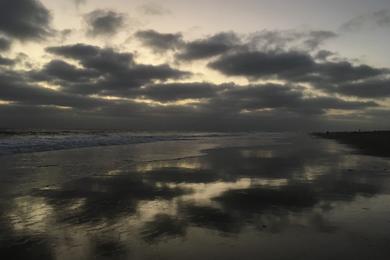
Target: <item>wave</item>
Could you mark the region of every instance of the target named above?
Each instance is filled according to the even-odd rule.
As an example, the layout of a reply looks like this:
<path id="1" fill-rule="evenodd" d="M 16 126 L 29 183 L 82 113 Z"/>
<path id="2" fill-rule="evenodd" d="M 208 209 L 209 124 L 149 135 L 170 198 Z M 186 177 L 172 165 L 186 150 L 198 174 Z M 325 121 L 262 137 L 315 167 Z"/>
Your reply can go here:
<path id="1" fill-rule="evenodd" d="M 142 133 L 120 132 L 94 131 L 48 131 L 42 130 L 38 131 L 6 130 L 2 130 L 0 133 L 0 155 L 4 155 L 22 153 L 27 153 L 51 151 L 101 146 L 125 145 L 166 141 L 192 140 L 196 138 L 233 136 L 237 134 L 206 133 L 168 134 L 170 133 L 160 134 L 148 134 Z"/>

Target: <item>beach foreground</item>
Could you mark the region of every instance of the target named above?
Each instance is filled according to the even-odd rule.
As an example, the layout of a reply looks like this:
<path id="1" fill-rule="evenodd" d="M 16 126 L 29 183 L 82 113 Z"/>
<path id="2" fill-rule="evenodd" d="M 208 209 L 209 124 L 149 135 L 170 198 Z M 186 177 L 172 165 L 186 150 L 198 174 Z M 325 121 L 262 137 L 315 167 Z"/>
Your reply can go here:
<path id="1" fill-rule="evenodd" d="M 6 154 L 0 157 L 1 172 L 0 193 L 0 259 L 265 259 L 389 259 L 390 252 L 390 160 L 332 140 L 308 135 L 288 134 L 239 134 L 235 135 L 204 135 L 145 143 L 14 154 Z"/>

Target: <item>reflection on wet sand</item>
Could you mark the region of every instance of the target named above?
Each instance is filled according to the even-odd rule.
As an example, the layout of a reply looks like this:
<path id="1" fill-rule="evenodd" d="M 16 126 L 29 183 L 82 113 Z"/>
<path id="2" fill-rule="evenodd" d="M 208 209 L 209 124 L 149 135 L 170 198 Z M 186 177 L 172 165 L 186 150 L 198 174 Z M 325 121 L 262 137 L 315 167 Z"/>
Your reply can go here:
<path id="1" fill-rule="evenodd" d="M 236 138 L 234 147 L 202 145 L 207 148 L 197 155 L 183 153 L 178 142 L 178 156 L 161 160 L 149 160 L 118 166 L 109 162 L 104 163 L 105 169 L 49 185 L 43 180 L 40 185 L 18 194 L 4 193 L 0 199 L 0 259 L 127 259 L 198 259 L 202 257 L 233 259 L 242 258 L 290 259 L 294 257 L 301 259 L 366 259 L 370 256 L 374 259 L 384 259 L 390 255 L 386 243 L 390 242 L 390 211 L 386 206 L 390 201 L 390 162 L 386 159 L 360 155 L 343 146 L 327 140 L 318 140 L 310 137 L 291 135 L 273 139 L 269 142 L 259 142 Z M 65 151 L 62 159 L 59 155 L 57 164 L 77 162 L 77 158 L 67 159 L 71 151 Z M 127 162 L 129 154 L 115 152 L 117 162 Z M 99 157 L 91 157 L 80 169 L 86 170 L 86 165 L 95 161 Z M 17 181 L 1 184 L 10 191 Z M 186 148 L 198 145 L 196 141 L 187 141 Z M 323 250 L 324 245 L 329 245 L 333 250 Z M 206 140 L 212 144 L 216 140 Z"/>

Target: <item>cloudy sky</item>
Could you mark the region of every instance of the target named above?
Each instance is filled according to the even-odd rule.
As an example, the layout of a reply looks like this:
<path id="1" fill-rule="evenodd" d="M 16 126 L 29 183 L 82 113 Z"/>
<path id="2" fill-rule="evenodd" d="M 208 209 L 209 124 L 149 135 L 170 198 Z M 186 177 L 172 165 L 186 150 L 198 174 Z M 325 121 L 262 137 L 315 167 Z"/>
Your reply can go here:
<path id="1" fill-rule="evenodd" d="M 381 129 L 390 128 L 390 64 L 388 44 L 390 40 L 390 2 L 386 0 L 294 0 L 196 0 L 175 0 L 153 1 L 128 0 L 0 0 L 0 128 L 96 128 L 142 130 L 243 131 L 261 130 L 272 131 L 307 131 L 322 130 Z"/>

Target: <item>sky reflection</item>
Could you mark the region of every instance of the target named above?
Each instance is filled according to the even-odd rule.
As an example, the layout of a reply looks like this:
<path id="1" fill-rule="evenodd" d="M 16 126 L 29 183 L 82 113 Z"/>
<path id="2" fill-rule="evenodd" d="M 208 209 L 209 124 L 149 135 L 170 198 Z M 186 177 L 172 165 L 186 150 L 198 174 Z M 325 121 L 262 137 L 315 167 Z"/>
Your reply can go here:
<path id="1" fill-rule="evenodd" d="M 252 136 L 252 145 L 248 145 L 248 137 L 235 137 L 235 146 L 223 146 L 223 138 L 195 141 L 177 142 L 178 154 L 166 159 L 135 162 L 118 167 L 110 162 L 104 162 L 105 170 L 88 172 L 65 180 L 61 176 L 57 185 L 48 185 L 46 180 L 39 180 L 49 168 L 39 168 L 32 173 L 26 169 L 24 178 L 19 179 L 21 187 L 29 187 L 22 182 L 30 178 L 39 184 L 18 194 L 3 192 L 0 201 L 0 257 L 18 259 L 143 259 L 159 257 L 166 259 L 198 258 L 202 256 L 214 256 L 219 258 L 234 259 L 239 255 L 250 258 L 262 256 L 268 259 L 287 259 L 294 256 L 303 259 L 343 259 L 347 258 L 364 259 L 369 256 L 384 257 L 388 252 L 387 244 L 390 240 L 390 211 L 387 206 L 390 201 L 390 163 L 388 159 L 357 154 L 349 148 L 332 141 L 297 135 L 293 138 L 289 135 L 264 144 Z M 74 173 L 88 169 L 87 165 L 123 146 L 101 149 L 98 157 L 91 156 L 79 166 L 77 157 L 72 155 L 72 151 L 57 152 L 55 157 L 45 156 L 56 164 L 52 179 L 70 163 L 75 162 Z M 18 179 L 7 177 L 12 168 L 5 169 L 3 187 L 7 190 L 18 184 Z M 116 162 L 127 162 L 129 154 L 117 152 Z M 24 154 L 12 157 L 23 165 L 29 162 Z M 156 144 L 160 149 L 156 154 L 162 154 L 164 143 Z M 324 245 L 333 246 L 332 252 L 324 251 Z M 187 254 L 194 250 L 200 254 L 193 256 Z M 147 144 L 144 149 L 152 149 L 154 144 Z M 189 153 L 182 153 L 184 145 Z M 195 147 L 208 147 L 198 151 Z M 44 153 L 36 155 L 45 158 Z M 283 247 L 281 252 L 276 245 Z M 171 142 L 168 147 L 175 148 Z"/>

